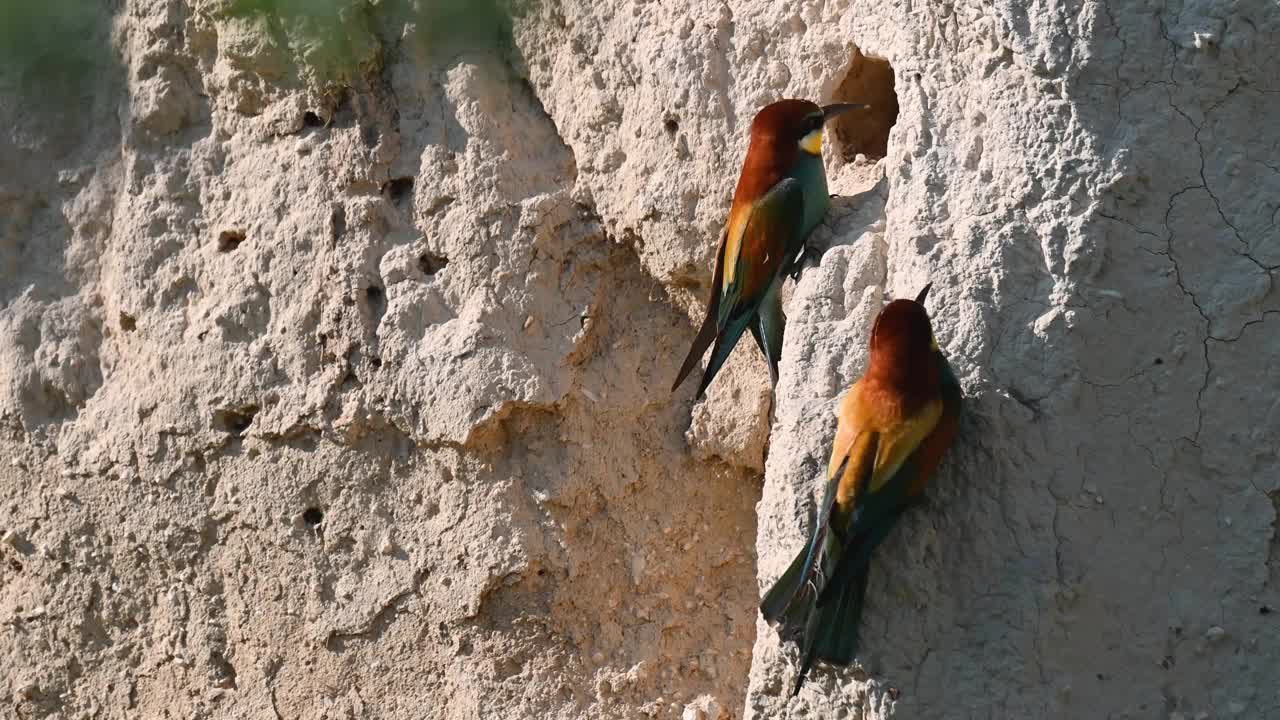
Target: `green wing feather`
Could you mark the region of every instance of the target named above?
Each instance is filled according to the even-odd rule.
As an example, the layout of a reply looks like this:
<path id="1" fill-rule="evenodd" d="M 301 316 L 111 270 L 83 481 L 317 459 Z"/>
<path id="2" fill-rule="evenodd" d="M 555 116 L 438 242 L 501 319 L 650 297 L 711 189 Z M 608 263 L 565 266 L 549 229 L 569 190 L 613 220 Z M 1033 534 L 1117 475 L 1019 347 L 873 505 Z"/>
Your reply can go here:
<path id="1" fill-rule="evenodd" d="M 696 396 L 700 398 L 731 353 L 744 331 L 757 320 L 757 313 L 763 301 L 771 295 L 785 260 L 785 253 L 793 234 L 798 233 L 803 209 L 803 194 L 799 182 L 787 177 L 776 184 L 754 204 L 739 238 L 726 238 L 726 247 L 731 243 L 739 244 L 731 279 L 719 298 L 717 312 L 717 333 L 711 357 Z M 772 346 L 776 332 L 777 350 L 780 354 L 781 329 L 768 326 L 761 344 Z M 773 368 L 770 350 L 766 349 L 765 353 Z"/>
<path id="2" fill-rule="evenodd" d="M 771 287 L 787 259 L 787 249 L 794 245 L 799 234 L 804 205 L 803 191 L 799 181 L 792 178 L 783 178 L 753 204 L 747 221 L 743 224 L 735 265 L 731 274 L 732 282 L 722 290 L 719 307 L 719 327 L 724 329 L 732 319 L 743 314 L 752 314 Z"/>
<path id="3" fill-rule="evenodd" d="M 780 292 L 784 276 L 780 275 L 774 281 L 772 286 L 757 308 L 756 320 L 750 324 L 750 329 L 757 345 L 767 361 L 772 385 L 777 385 L 781 357 L 785 324 L 785 315 L 782 309 Z"/>

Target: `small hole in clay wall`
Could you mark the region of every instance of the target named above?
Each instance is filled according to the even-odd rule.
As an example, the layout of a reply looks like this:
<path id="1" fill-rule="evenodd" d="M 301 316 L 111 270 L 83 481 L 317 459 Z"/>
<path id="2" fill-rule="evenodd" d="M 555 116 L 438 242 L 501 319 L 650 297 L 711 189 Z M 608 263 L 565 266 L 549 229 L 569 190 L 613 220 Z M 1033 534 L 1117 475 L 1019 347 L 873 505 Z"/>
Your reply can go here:
<path id="1" fill-rule="evenodd" d="M 341 205 L 337 205 L 332 209 L 331 220 L 331 233 L 332 243 L 335 247 L 346 232 L 347 227 L 345 207 Z"/>
<path id="2" fill-rule="evenodd" d="M 424 274 L 428 276 L 435 275 L 446 267 L 449 263 L 448 259 L 442 256 L 431 253 L 425 253 L 419 257 L 418 263 L 419 267 Z"/>
<path id="3" fill-rule="evenodd" d="M 312 527 L 320 525 L 324 519 L 324 515 L 323 511 L 315 507 L 310 507 L 305 510 L 302 515 L 303 522 Z"/>
<path id="4" fill-rule="evenodd" d="M 314 111 L 305 111 L 303 118 L 303 125 L 306 127 L 319 127 L 324 124 L 322 119 Z"/>
<path id="5" fill-rule="evenodd" d="M 846 162 L 852 162 L 860 153 L 872 161 L 885 157 L 890 131 L 897 119 L 899 108 L 896 96 L 893 70 L 888 61 L 867 56 L 855 47 L 849 69 L 832 102 L 868 103 L 869 108 L 847 112 L 835 120 L 834 134 L 836 145 Z"/>
<path id="6" fill-rule="evenodd" d="M 383 187 L 383 191 L 396 206 L 403 206 L 405 202 L 411 199 L 414 185 L 414 178 L 410 177 L 400 177 L 389 180 Z"/>
<path id="7" fill-rule="evenodd" d="M 126 332 L 133 332 L 136 328 L 136 319 L 127 313 L 121 312 L 119 316 L 119 325 L 122 330 Z"/>
<path id="8" fill-rule="evenodd" d="M 236 250 L 246 238 L 245 232 L 235 230 L 225 230 L 220 233 L 218 237 L 218 250 L 221 252 L 230 252 Z"/>
<path id="9" fill-rule="evenodd" d="M 238 438 L 243 436 L 252 423 L 254 418 L 258 411 L 257 406 L 248 406 L 237 409 L 220 409 L 215 412 L 213 418 L 213 424 L 219 430 Z"/>
<path id="10" fill-rule="evenodd" d="M 385 312 L 386 308 L 386 299 L 384 289 L 378 286 L 374 285 L 366 288 L 366 297 L 369 309 L 373 319 L 373 323 L 375 327 L 379 324 L 381 319 Z"/>

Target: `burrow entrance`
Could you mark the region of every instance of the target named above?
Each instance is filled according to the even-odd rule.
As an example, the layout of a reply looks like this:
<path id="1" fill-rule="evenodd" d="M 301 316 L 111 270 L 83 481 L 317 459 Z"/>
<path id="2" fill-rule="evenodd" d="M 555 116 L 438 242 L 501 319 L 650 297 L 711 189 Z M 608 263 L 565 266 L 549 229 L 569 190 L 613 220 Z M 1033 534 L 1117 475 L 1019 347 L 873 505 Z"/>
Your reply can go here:
<path id="1" fill-rule="evenodd" d="M 873 162 L 886 156 L 890 130 L 896 122 L 899 108 L 896 96 L 893 70 L 888 61 L 865 55 L 855 46 L 848 72 L 836 92 L 833 102 L 852 102 L 870 104 L 869 108 L 848 113 L 836 119 L 834 131 L 836 147 L 846 162 L 853 162 L 860 153 Z"/>

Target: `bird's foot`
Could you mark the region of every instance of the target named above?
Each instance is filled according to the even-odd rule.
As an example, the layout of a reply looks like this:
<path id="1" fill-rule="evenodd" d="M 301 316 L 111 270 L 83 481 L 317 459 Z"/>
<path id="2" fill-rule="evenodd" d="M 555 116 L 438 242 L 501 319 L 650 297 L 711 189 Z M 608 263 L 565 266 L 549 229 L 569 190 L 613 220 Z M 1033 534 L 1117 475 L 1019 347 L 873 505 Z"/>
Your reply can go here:
<path id="1" fill-rule="evenodd" d="M 790 273 L 790 278 L 794 281 L 798 281 L 802 272 L 808 264 L 810 260 L 816 260 L 820 259 L 816 250 L 809 245 L 805 245 L 798 256 Z"/>

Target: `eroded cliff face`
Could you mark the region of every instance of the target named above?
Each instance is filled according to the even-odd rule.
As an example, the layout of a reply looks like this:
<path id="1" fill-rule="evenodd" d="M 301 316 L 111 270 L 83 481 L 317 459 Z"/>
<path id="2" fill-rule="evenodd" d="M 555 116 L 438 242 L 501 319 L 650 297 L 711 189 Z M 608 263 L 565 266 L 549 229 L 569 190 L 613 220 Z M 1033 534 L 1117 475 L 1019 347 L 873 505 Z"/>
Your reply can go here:
<path id="1" fill-rule="evenodd" d="M 44 92 L 29 68 L 9 66 L 0 89 L 0 446 L 0 666 L 0 698 L 15 717 L 905 717 L 1280 717 L 1280 555 L 1277 551 L 1280 269 L 1280 143 L 1276 5 L 1096 3 L 699 3 L 553 0 L 517 6 L 498 44 L 455 43 L 396 3 L 330 2 L 343 52 L 335 75 L 307 21 L 224 3 L 171 1 L 95 8 L 81 38 L 110 57 L 70 96 Z M 798 658 L 755 613 L 759 590 L 780 572 L 807 532 L 841 393 L 862 369 L 868 323 L 887 298 L 912 295 L 929 280 L 936 331 L 970 397 L 960 436 L 924 507 L 906 517 L 873 564 L 860 668 L 818 670 L 797 700 L 786 700 Z M 834 207 L 815 239 L 827 250 L 787 294 L 788 332 L 772 427 L 765 366 L 744 342 L 702 404 L 667 389 L 703 309 L 716 245 L 754 110 L 784 96 L 873 102 L 875 109 L 833 129 L 826 153 Z"/>

